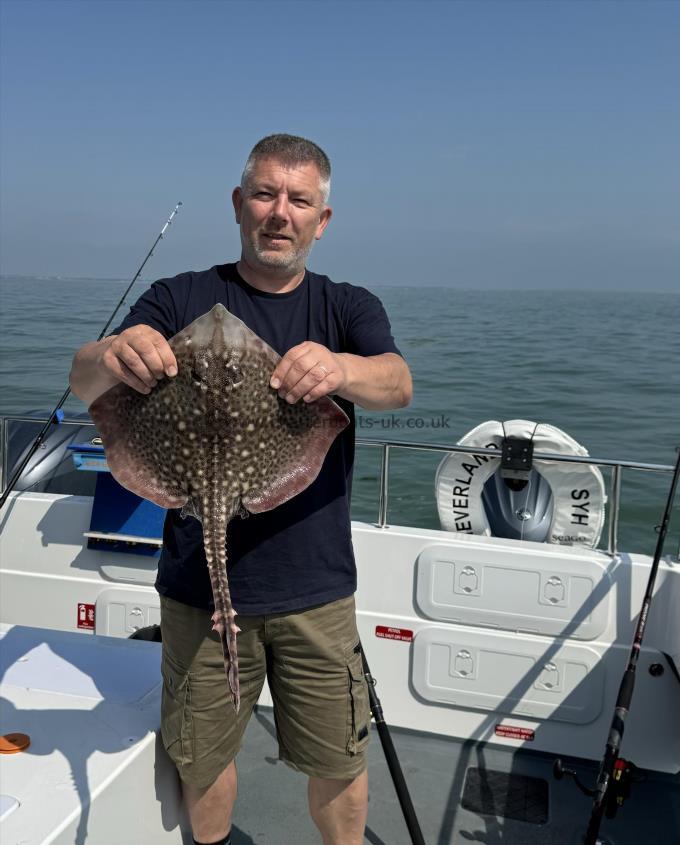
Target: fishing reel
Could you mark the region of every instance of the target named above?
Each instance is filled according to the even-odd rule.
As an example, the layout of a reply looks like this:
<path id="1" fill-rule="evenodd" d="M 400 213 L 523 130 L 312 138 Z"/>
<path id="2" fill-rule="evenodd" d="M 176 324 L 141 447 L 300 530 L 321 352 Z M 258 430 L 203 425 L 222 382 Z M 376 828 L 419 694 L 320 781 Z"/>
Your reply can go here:
<path id="1" fill-rule="evenodd" d="M 604 816 L 609 819 L 613 819 L 619 809 L 630 796 L 632 783 L 641 782 L 638 767 L 631 761 L 619 757 L 615 760 L 612 777 L 607 788 L 604 804 Z M 567 768 L 563 765 L 561 758 L 556 758 L 553 767 L 553 775 L 556 780 L 562 780 L 565 775 L 572 777 L 576 785 L 582 793 L 591 798 L 595 798 L 598 790 L 587 787 L 579 778 L 575 770 Z"/>

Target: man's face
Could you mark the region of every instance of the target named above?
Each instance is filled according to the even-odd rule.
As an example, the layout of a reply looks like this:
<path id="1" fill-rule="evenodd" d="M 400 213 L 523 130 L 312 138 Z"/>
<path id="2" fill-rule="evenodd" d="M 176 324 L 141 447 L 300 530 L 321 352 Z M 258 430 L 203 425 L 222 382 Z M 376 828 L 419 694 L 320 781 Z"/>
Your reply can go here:
<path id="1" fill-rule="evenodd" d="M 302 271 L 314 241 L 320 238 L 331 216 L 331 209 L 324 204 L 320 187 L 321 176 L 317 166 L 311 162 L 293 166 L 287 165 L 272 157 L 256 161 L 245 188 L 235 188 L 232 197 L 237 221 L 240 225 L 243 260 L 254 269 L 275 270 L 294 274 Z"/>

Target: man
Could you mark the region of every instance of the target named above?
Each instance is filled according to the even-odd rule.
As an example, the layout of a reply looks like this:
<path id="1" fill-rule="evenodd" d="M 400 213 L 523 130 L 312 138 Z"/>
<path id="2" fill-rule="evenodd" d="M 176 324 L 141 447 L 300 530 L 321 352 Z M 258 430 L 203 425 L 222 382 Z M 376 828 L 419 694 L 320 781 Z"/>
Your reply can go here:
<path id="1" fill-rule="evenodd" d="M 234 759 L 266 674 L 273 697 L 280 758 L 309 777 L 309 808 L 325 845 L 361 845 L 367 813 L 367 779 L 364 756 L 370 718 L 354 611 L 356 572 L 351 544 L 349 505 L 355 429 L 351 425 L 337 437 L 315 482 L 305 491 L 273 511 L 229 523 L 229 583 L 241 630 L 238 640 L 242 701 L 238 717 L 229 702 L 219 639 L 210 624 L 211 593 L 199 522 L 168 512 L 156 586 L 161 596 L 164 681 L 162 723 L 163 742 L 180 773 L 195 843 L 228 844 L 237 781 Z M 306 257 L 329 223 L 330 164 L 324 152 L 310 141 L 286 134 L 263 138 L 252 151 L 232 200 L 243 246 L 239 262 L 156 282 L 139 300 L 113 335 L 77 351 L 71 375 L 72 390 L 88 404 L 119 380 L 146 394 L 162 379 L 177 375 L 176 361 L 167 340 L 219 301 L 283 356 L 271 377 L 271 386 L 290 404 L 332 394 L 353 421 L 353 402 L 376 411 L 406 406 L 411 400 L 411 376 L 392 339 L 389 323 L 379 300 L 363 288 L 334 283 L 305 269 Z"/>

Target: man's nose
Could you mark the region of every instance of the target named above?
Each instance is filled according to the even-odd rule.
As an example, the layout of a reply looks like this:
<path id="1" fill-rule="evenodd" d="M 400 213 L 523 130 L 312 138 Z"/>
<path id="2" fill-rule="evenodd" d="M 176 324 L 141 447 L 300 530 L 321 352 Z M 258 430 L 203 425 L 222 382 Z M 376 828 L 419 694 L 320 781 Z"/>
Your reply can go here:
<path id="1" fill-rule="evenodd" d="M 284 194 L 278 194 L 271 209 L 271 216 L 278 220 L 287 221 L 289 216 L 288 197 Z"/>

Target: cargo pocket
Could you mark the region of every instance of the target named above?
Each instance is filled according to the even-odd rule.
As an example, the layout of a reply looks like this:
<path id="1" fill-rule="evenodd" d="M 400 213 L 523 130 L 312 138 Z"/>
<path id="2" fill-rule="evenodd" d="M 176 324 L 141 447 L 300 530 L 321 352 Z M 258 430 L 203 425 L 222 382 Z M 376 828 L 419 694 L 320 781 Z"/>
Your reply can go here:
<path id="1" fill-rule="evenodd" d="M 161 731 L 164 747 L 178 769 L 192 762 L 191 716 L 190 709 L 191 698 L 189 677 L 188 673 L 176 670 L 166 658 L 162 663 L 163 687 L 161 709 Z"/>
<path id="2" fill-rule="evenodd" d="M 351 756 L 362 752 L 368 743 L 371 716 L 367 683 L 363 670 L 360 647 L 358 643 L 350 652 L 347 664 L 349 688 L 349 702 L 347 726 L 347 751 Z"/>

